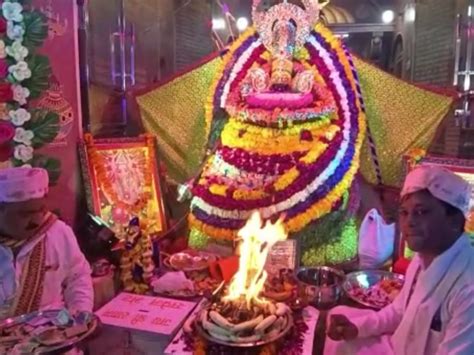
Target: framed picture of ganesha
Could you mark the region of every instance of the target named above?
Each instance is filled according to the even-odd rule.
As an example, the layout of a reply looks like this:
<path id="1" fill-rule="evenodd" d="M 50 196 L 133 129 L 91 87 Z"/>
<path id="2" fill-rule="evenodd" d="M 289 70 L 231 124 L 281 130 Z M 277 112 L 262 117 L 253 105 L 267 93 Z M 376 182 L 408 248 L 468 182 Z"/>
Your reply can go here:
<path id="1" fill-rule="evenodd" d="M 155 138 L 149 134 L 134 138 L 104 139 L 95 139 L 90 135 L 85 135 L 84 141 L 80 145 L 80 156 L 89 212 L 106 221 L 114 232 L 119 233 L 128 225 L 130 220 L 135 217 L 139 218 L 141 227 L 150 235 L 158 235 L 167 230 L 167 224 L 158 169 Z"/>

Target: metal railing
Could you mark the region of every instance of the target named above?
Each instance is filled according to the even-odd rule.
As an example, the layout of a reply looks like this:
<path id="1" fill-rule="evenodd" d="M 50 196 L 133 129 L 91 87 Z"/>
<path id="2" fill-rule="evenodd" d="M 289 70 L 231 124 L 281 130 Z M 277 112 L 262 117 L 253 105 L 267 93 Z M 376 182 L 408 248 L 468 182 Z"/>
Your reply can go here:
<path id="1" fill-rule="evenodd" d="M 453 84 L 459 91 L 461 99 L 459 106 L 455 111 L 456 125 L 466 128 L 471 126 L 472 107 L 474 100 L 474 87 L 473 83 L 474 71 L 473 55 L 474 31 L 474 0 L 472 0 L 466 10 L 466 13 L 457 15 L 456 24 L 455 55 L 455 60 Z"/>
<path id="2" fill-rule="evenodd" d="M 124 0 L 117 0 L 119 12 L 117 18 L 117 26 L 116 30 L 110 34 L 110 71 L 112 83 L 122 94 L 121 105 L 121 124 L 125 127 L 127 124 L 127 103 L 125 95 L 128 88 L 135 85 L 136 80 L 135 71 L 135 49 L 136 41 L 134 24 L 127 22 L 125 14 L 125 7 Z"/>

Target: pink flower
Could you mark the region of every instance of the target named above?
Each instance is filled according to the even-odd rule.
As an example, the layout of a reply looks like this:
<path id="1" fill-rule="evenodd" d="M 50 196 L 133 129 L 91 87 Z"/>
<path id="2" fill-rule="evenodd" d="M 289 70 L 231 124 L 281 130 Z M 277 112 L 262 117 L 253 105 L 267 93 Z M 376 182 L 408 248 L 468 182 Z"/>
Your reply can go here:
<path id="1" fill-rule="evenodd" d="M 7 121 L 1 120 L 0 123 L 0 146 L 10 142 L 13 138 L 15 135 L 15 129 L 11 123 Z"/>

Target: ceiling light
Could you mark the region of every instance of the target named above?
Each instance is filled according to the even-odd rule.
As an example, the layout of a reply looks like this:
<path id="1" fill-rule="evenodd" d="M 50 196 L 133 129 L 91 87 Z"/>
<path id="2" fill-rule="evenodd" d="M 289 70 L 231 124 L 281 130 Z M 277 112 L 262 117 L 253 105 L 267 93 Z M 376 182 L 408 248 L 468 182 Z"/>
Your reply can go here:
<path id="1" fill-rule="evenodd" d="M 394 11 L 390 10 L 385 10 L 382 15 L 382 19 L 383 23 L 388 24 L 392 23 L 393 22 L 395 18 L 395 14 Z"/>
<path id="2" fill-rule="evenodd" d="M 237 19 L 236 26 L 237 24 L 237 29 L 242 32 L 243 31 L 248 27 L 249 23 L 248 19 L 245 17 L 241 17 Z"/>
<path id="3" fill-rule="evenodd" d="M 212 28 L 215 30 L 222 30 L 226 28 L 226 23 L 225 19 L 221 18 L 216 18 L 212 20 Z"/>

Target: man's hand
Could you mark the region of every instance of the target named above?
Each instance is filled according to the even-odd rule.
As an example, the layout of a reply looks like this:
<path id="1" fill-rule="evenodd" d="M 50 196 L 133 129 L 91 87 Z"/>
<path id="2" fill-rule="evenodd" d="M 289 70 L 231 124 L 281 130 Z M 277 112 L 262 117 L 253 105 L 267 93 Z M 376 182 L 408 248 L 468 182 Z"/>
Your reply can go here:
<path id="1" fill-rule="evenodd" d="M 335 341 L 340 341 L 342 340 L 347 341 L 356 339 L 358 335 L 358 330 L 356 326 L 352 323 L 349 320 L 346 316 L 342 315 L 331 315 L 329 320 L 329 324 L 327 334 L 329 338 Z"/>

